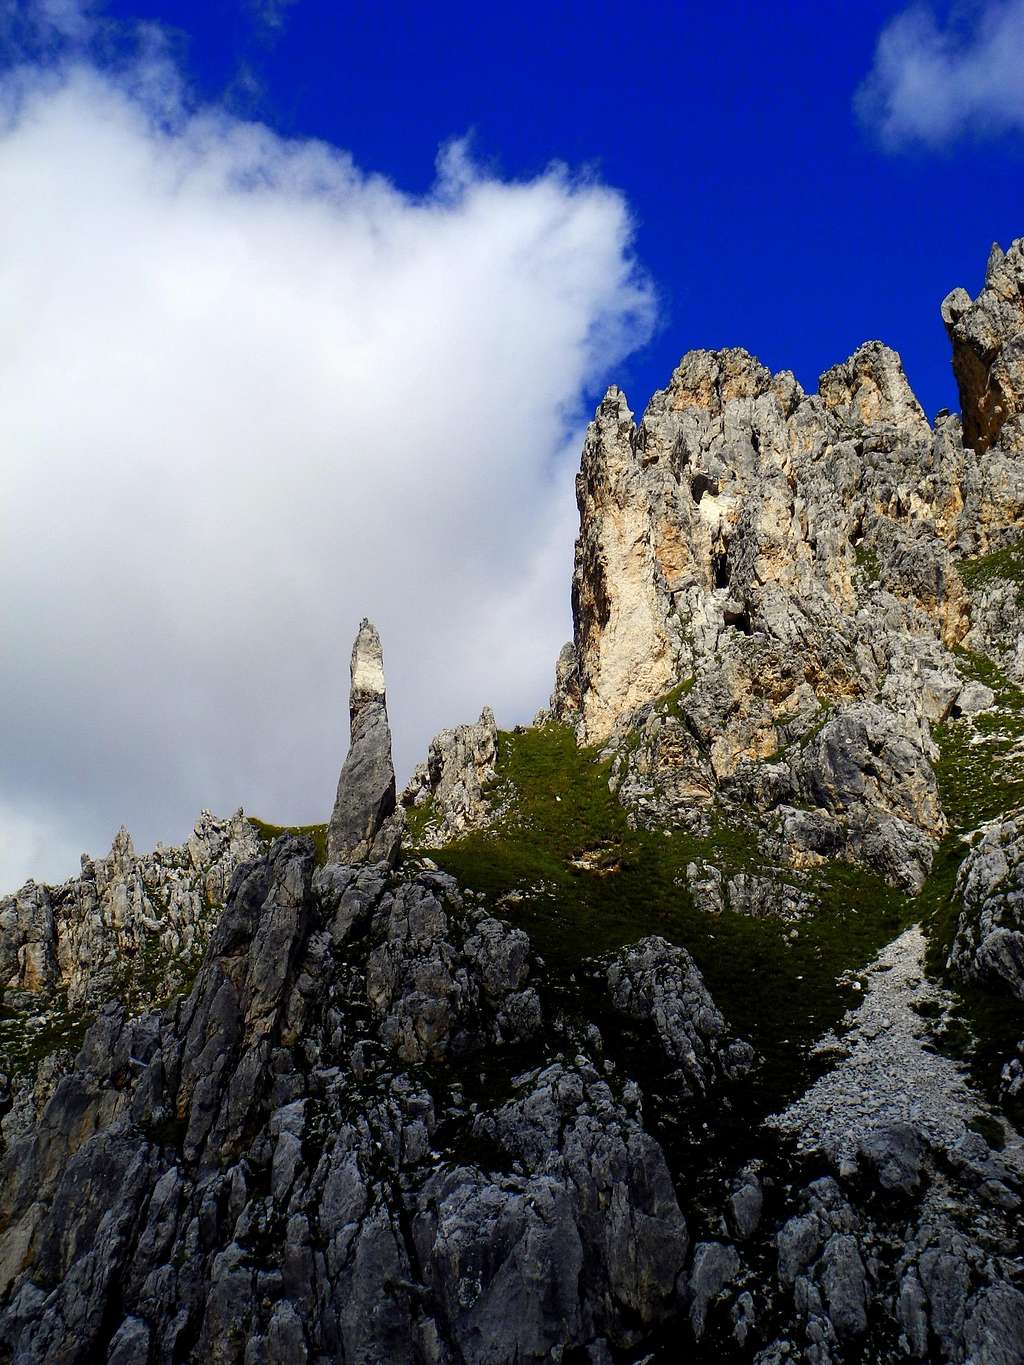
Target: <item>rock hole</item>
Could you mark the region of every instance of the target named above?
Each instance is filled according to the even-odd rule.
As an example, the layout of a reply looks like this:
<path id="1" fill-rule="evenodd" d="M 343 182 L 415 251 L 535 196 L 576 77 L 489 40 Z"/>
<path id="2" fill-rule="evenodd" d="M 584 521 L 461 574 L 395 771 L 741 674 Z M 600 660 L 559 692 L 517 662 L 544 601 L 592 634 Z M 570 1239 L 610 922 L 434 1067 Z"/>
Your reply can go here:
<path id="1" fill-rule="evenodd" d="M 724 611 L 724 622 L 749 637 L 753 633 L 748 607 L 738 608 L 738 604 L 733 604 L 733 609 L 727 604 Z"/>
<path id="2" fill-rule="evenodd" d="M 709 493 L 716 498 L 719 493 L 719 486 L 717 481 L 706 474 L 698 473 L 694 477 L 691 484 L 691 495 L 695 504 L 699 504 L 705 493 Z"/>
<path id="3" fill-rule="evenodd" d="M 712 569 L 714 580 L 715 588 L 727 588 L 730 580 L 730 570 L 727 553 L 724 549 L 712 554 Z"/>

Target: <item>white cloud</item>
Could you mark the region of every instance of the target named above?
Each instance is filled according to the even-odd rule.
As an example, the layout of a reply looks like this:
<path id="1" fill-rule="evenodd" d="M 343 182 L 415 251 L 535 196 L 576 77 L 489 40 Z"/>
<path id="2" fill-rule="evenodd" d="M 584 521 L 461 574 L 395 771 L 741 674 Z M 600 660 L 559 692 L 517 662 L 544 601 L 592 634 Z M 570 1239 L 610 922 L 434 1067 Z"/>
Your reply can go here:
<path id="1" fill-rule="evenodd" d="M 73 873 L 79 848 L 102 852 L 123 820 L 141 845 L 182 837 L 202 804 L 224 812 L 238 804 L 280 822 L 326 818 L 347 739 L 347 656 L 360 615 L 371 614 L 383 633 L 398 764 L 407 772 L 440 725 L 473 719 L 488 701 L 505 724 L 526 718 L 546 697 L 557 649 L 570 630 L 568 598 L 575 511 L 572 488 L 587 389 L 612 377 L 616 360 L 648 335 L 654 305 L 632 259 L 630 215 L 619 194 L 556 169 L 522 184 L 480 173 L 457 145 L 441 158 L 435 190 L 417 200 L 323 143 L 290 141 L 214 109 L 190 113 L 181 106 L 176 73 L 159 55 L 115 79 L 87 63 L 9 73 L 0 95 L 0 582 L 2 744 L 0 886 Z"/>
<path id="2" fill-rule="evenodd" d="M 876 129 L 885 146 L 896 148 L 916 142 L 938 147 L 967 134 L 990 134 L 1024 129 L 1024 0 L 990 0 L 980 5 L 954 11 L 942 27 L 931 10 L 917 5 L 901 13 L 886 26 L 878 41 L 873 68 L 856 97 L 856 106 L 863 119 Z"/>
<path id="3" fill-rule="evenodd" d="M 286 16 L 298 0 L 247 0 L 247 6 L 257 23 L 267 30 L 278 32 L 284 27 Z"/>

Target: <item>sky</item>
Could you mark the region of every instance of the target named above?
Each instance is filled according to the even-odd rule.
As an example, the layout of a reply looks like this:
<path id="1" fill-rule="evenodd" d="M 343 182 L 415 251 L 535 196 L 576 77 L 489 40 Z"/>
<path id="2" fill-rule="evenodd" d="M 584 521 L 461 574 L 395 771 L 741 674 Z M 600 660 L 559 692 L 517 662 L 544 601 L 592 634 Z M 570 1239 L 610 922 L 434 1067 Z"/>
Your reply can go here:
<path id="1" fill-rule="evenodd" d="M 326 819 L 347 741 L 348 654 L 361 616 L 382 630 L 398 775 L 406 777 L 440 727 L 472 720 L 489 703 L 504 726 L 528 720 L 547 698 L 559 645 L 572 634 L 569 592 L 576 513 L 572 484 L 586 423 L 607 385 L 618 382 L 638 414 L 689 348 L 742 345 L 813 390 L 819 374 L 871 337 L 896 346 L 926 411 L 958 406 L 938 304 L 954 285 L 979 290 L 990 243 L 1024 233 L 1024 0 L 947 5 L 745 4 L 368 5 L 322 0 L 25 0 L 0 0 L 0 891 L 74 874 L 81 851 L 102 854 L 123 822 L 140 848 L 184 838 L 201 808 L 246 810 L 280 824 Z"/>

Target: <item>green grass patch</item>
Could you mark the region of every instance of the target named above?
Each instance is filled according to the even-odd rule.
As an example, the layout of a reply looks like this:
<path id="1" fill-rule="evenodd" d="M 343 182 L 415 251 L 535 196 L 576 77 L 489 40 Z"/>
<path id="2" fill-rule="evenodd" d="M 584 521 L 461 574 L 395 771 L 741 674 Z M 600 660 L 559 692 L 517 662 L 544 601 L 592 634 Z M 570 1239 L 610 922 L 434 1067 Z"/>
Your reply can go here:
<path id="1" fill-rule="evenodd" d="M 579 749 L 570 728 L 552 724 L 520 733 L 500 733 L 496 781 L 514 789 L 508 814 L 494 826 L 428 852 L 435 862 L 468 887 L 483 892 L 498 914 L 528 931 L 555 987 L 579 977 L 586 960 L 655 933 L 691 951 L 714 997 L 735 1030 L 752 1041 L 766 1061 L 751 1088 L 760 1090 L 765 1104 L 775 1104 L 799 1091 L 819 1067 L 808 1055 L 811 1043 L 838 1021 L 858 994 L 835 983 L 837 975 L 868 962 L 914 915 L 913 902 L 862 869 L 838 863 L 802 873 L 770 866 L 759 854 L 753 827 L 719 812 L 707 839 L 684 832 L 634 830 L 609 788 L 609 766 L 593 749 Z M 756 919 L 727 910 L 715 916 L 694 903 L 686 884 L 686 864 L 704 857 L 729 877 L 743 870 L 790 883 L 817 896 L 821 909 L 798 922 L 798 939 L 787 937 L 792 926 L 775 918 Z M 580 994 L 567 988 L 558 1003 L 564 1008 Z"/>
<path id="2" fill-rule="evenodd" d="M 979 590 L 998 580 L 1007 581 L 1018 585 L 1018 601 L 1024 596 L 1024 537 L 1010 545 L 982 556 L 961 561 L 958 566 L 961 577 L 966 587 L 971 591 Z"/>
<path id="3" fill-rule="evenodd" d="M 867 581 L 874 581 L 881 578 L 881 564 L 876 550 L 861 545 L 855 547 L 854 552 L 855 561 L 858 568 Z"/>
<path id="4" fill-rule="evenodd" d="M 691 677 L 682 681 L 654 703 L 654 709 L 664 715 L 672 714 L 678 717 L 682 717 L 681 700 L 690 693 L 695 683 L 695 678 Z"/>
<path id="5" fill-rule="evenodd" d="M 327 824 L 315 824 L 300 826 L 281 826 L 268 823 L 251 815 L 247 817 L 261 842 L 268 847 L 280 836 L 284 834 L 294 835 L 310 839 L 313 845 L 316 866 L 322 866 L 327 860 Z"/>
<path id="6" fill-rule="evenodd" d="M 431 799 L 420 806 L 405 807 L 406 819 L 406 843 L 414 847 L 419 847 L 425 842 L 427 834 L 427 828 L 433 817 L 433 803 Z"/>
<path id="7" fill-rule="evenodd" d="M 65 1049 L 77 1054 L 94 1015 L 67 1008 L 65 994 L 59 993 L 52 996 L 42 996 L 29 1008 L 12 1008 L 7 1005 L 0 1006 L 0 1069 L 12 1076 L 34 1075 L 39 1063 L 53 1052 Z"/>

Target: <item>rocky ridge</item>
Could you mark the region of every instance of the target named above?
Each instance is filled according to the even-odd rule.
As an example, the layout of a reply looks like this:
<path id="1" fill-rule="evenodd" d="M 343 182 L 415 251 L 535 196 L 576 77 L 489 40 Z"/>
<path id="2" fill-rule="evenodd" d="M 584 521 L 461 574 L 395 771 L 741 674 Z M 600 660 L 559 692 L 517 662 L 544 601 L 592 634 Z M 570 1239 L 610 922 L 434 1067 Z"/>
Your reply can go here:
<path id="1" fill-rule="evenodd" d="M 824 375 L 812 396 L 741 351 L 690 352 L 638 422 L 613 388 L 588 431 L 578 486 L 581 522 L 573 584 L 574 641 L 561 652 L 550 709 L 529 729 L 500 733 L 492 714 L 439 735 L 397 806 L 379 636 L 364 620 L 352 652 L 351 746 L 322 845 L 286 833 L 240 859 L 194 982 L 159 1013 L 104 1004 L 75 1058 L 45 1060 L 5 1121 L 0 1187 L 0 1361 L 451 1362 L 812 1361 L 944 1361 L 1007 1365 L 1024 1360 L 1023 1175 L 1014 1104 L 1024 1089 L 1020 923 L 1024 744 L 1020 601 L 1024 463 L 1015 443 L 1015 356 L 1024 249 L 993 254 L 982 295 L 945 300 L 964 412 L 926 421 L 894 352 L 874 341 Z M 986 1010 L 1004 1020 L 969 1067 L 946 1054 L 958 1030 L 986 1027 Z M 38 960 L 22 939 L 0 944 L 19 971 Z M 32 894 L 11 923 L 35 922 Z"/>
<path id="2" fill-rule="evenodd" d="M 169 993 L 185 984 L 206 945 L 212 920 L 224 903 L 231 876 L 238 865 L 256 856 L 260 846 L 256 831 L 241 811 L 224 821 L 204 810 L 185 845 L 137 855 L 127 828 L 120 829 L 106 858 L 83 856 L 81 875 L 55 887 L 30 882 L 14 894 L 0 899 L 0 982 L 8 1005 L 22 997 L 63 991 L 71 1009 L 91 1008 L 125 991 L 129 974 L 137 978 L 147 959 L 159 964 L 162 987 Z"/>

